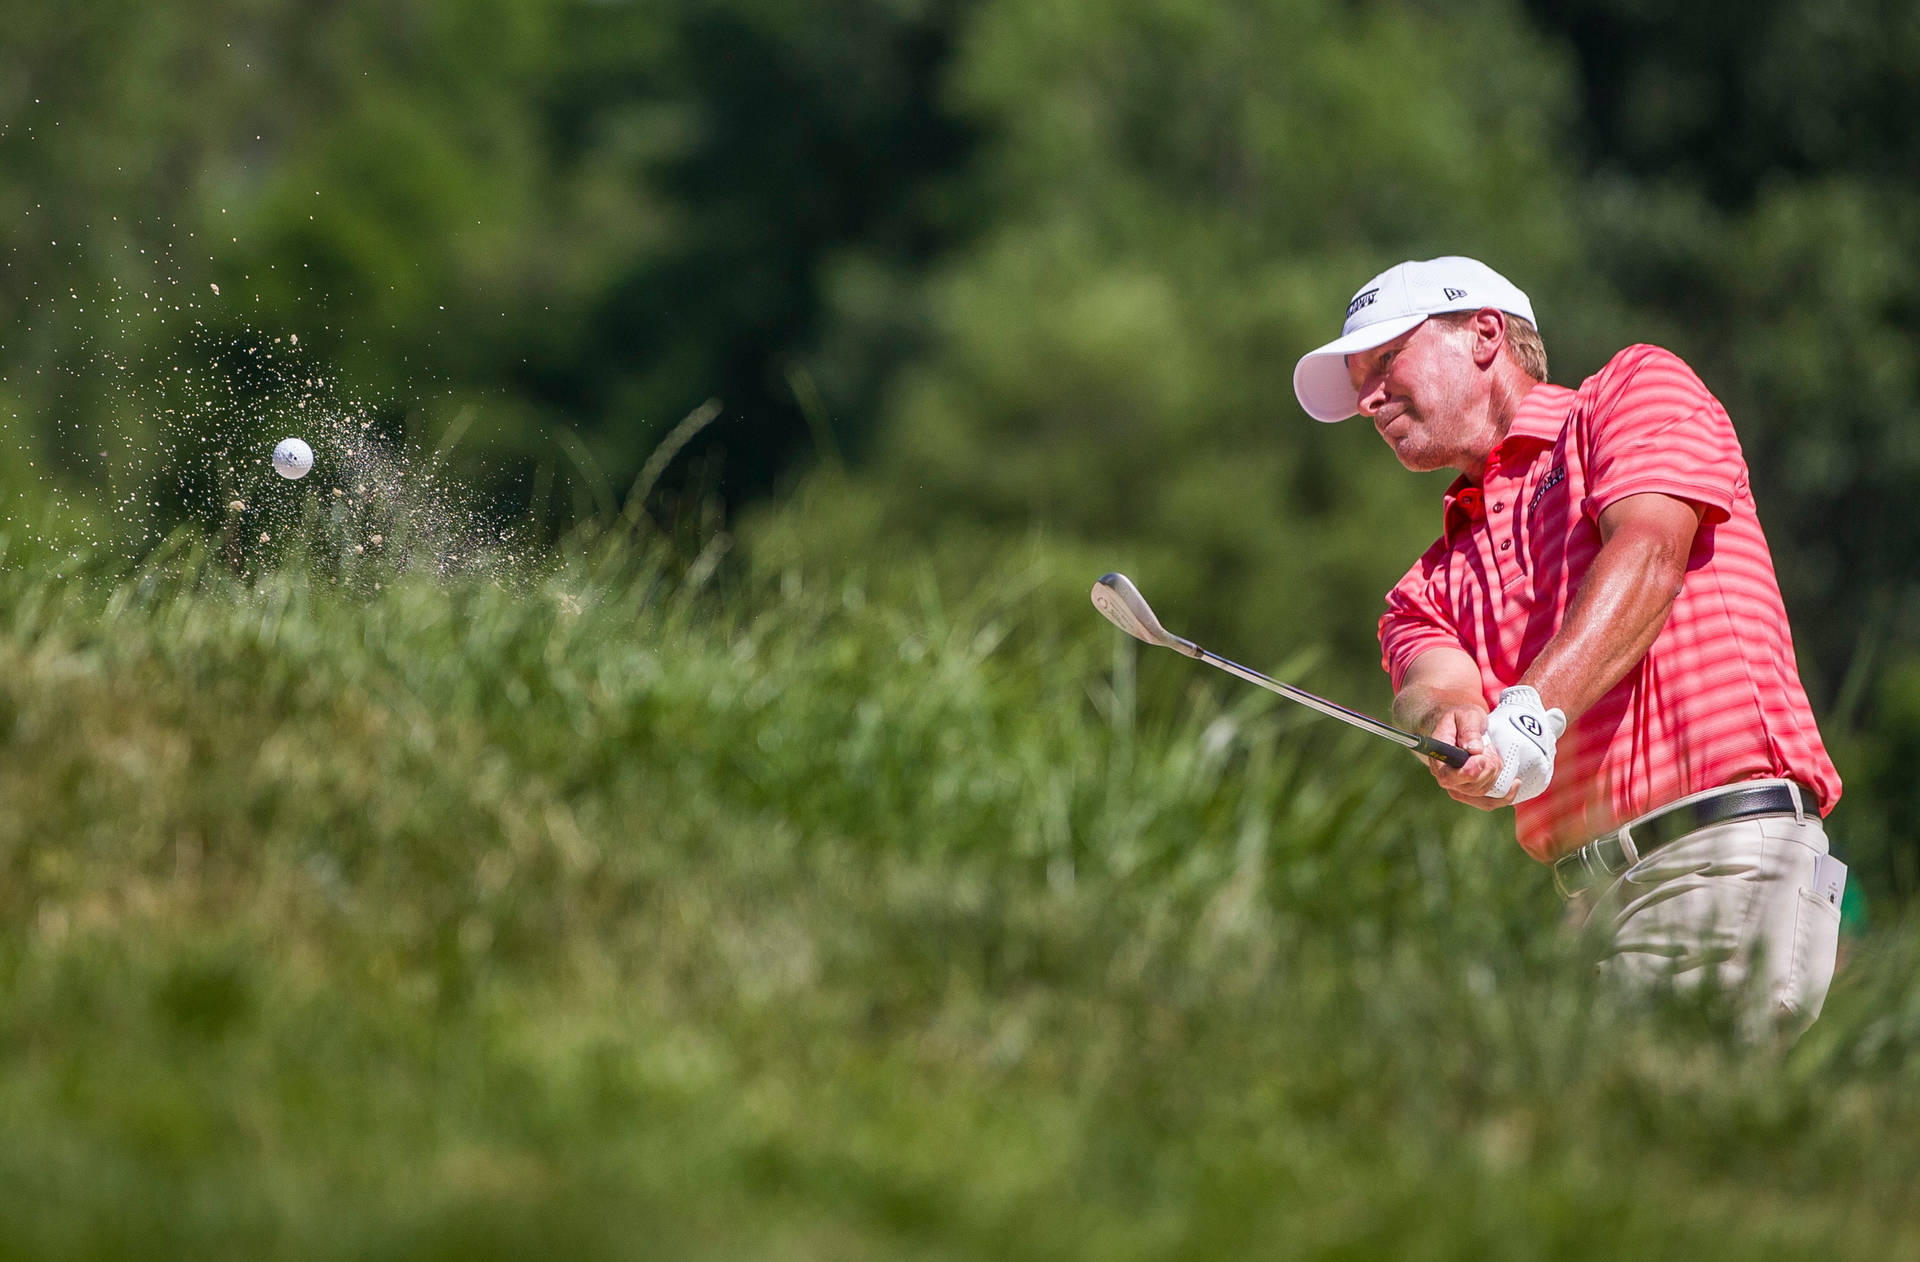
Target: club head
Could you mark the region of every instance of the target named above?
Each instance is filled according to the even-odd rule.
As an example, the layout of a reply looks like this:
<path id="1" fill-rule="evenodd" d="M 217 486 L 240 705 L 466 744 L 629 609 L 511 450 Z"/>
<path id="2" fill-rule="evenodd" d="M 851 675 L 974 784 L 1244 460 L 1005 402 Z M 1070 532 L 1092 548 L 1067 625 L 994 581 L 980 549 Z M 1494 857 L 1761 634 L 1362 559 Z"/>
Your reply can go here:
<path id="1" fill-rule="evenodd" d="M 1134 584 L 1124 574 L 1110 573 L 1103 576 L 1092 586 L 1091 597 L 1093 604 L 1108 620 L 1131 636 L 1142 641 L 1187 652 L 1192 647 L 1189 642 L 1166 631 Z"/>

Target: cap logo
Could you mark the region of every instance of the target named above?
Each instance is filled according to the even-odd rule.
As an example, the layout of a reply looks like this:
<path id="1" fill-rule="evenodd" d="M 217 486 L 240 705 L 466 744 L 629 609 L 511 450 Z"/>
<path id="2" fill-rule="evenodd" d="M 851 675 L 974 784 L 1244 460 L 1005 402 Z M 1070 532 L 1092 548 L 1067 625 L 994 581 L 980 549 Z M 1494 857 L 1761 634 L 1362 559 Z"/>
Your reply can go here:
<path id="1" fill-rule="evenodd" d="M 1449 287 L 1443 287 L 1443 293 L 1447 301 L 1456 301 L 1466 296 L 1467 290 Z"/>
<path id="2" fill-rule="evenodd" d="M 1376 301 L 1379 291 L 1377 287 L 1362 292 L 1355 297 L 1349 305 L 1346 312 L 1346 318 L 1350 320 L 1355 313 L 1371 305 Z"/>

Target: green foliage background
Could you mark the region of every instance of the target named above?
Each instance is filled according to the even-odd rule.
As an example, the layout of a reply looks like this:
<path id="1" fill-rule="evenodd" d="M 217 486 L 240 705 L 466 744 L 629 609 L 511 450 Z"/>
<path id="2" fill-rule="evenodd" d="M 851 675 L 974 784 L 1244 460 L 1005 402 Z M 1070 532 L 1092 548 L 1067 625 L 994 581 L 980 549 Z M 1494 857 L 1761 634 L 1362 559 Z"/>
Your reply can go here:
<path id="1" fill-rule="evenodd" d="M 1655 1231 L 1632 1198 L 1697 1157 L 1767 1153 L 1810 1131 L 1827 1163 L 1779 1166 L 1753 1247 L 1791 1253 L 1816 1225 L 1852 1224 L 1862 1257 L 1901 1252 L 1895 1148 L 1843 1157 L 1848 1127 L 1898 1115 L 1913 1020 L 1903 907 L 1920 885 L 1920 606 L 1910 489 L 1920 480 L 1919 16 L 1902 3 L 1243 0 L 427 0 L 321 5 L 0 1 L 0 423 L 4 577 L 7 1064 L 17 1179 L 104 1169 L 90 1200 L 36 1220 L 38 1252 L 114 1251 L 91 1226 L 132 1188 L 122 1222 L 276 1250 L 278 1224 L 322 1214 L 352 1139 L 396 1107 L 343 1251 L 461 1246 L 470 1209 L 507 1186 L 552 1199 L 495 1208 L 500 1249 L 657 1162 L 591 1125 L 602 1106 L 693 1119 L 649 1134 L 679 1157 L 616 1233 L 702 1186 L 732 1189 L 684 1227 L 689 1249 L 1089 1253 L 1122 1221 L 1156 1254 L 1233 1249 L 1239 1224 L 1354 1187 L 1302 1253 L 1409 1252 L 1420 1187 L 1455 1187 L 1436 1256 L 1483 1246 L 1503 1206 L 1538 1210 L 1514 1255 L 1566 1254 L 1604 1209 L 1619 1248 L 1715 1240 L 1742 1222 L 1731 1186 L 1688 1185 Z M 1376 711 L 1388 703 L 1372 633 L 1382 594 L 1434 532 L 1440 479 L 1406 475 L 1363 428 L 1313 425 L 1292 401 L 1289 372 L 1362 280 L 1395 260 L 1477 253 L 1533 295 L 1559 382 L 1574 384 L 1635 340 L 1674 348 L 1730 406 L 1747 452 L 1816 712 L 1849 788 L 1832 829 L 1884 927 L 1779 1097 L 1761 1079 L 1662 1093 L 1736 1065 L 1649 1032 L 1610 1053 L 1551 939 L 1544 887 L 1490 821 L 1432 802 L 1405 761 L 1168 662 L 1117 656 L 1084 591 L 1105 568 L 1134 573 L 1171 622 L 1234 656 Z M 300 484 L 277 543 L 176 528 L 223 521 L 225 498 L 183 475 L 182 434 L 267 450 L 319 388 L 261 355 L 325 380 L 382 443 L 423 453 L 550 550 L 501 590 L 390 572 L 376 595 Z M 265 1154 L 335 1107 L 347 1114 L 317 1152 L 223 1195 L 204 1179 L 237 1134 Z M 1379 1136 L 1399 1109 L 1425 1120 L 1386 1178 L 1341 1135 Z M 1358 1050 L 1262 1094 L 1265 1068 L 1325 1054 L 1329 1030 Z M 783 1195 L 804 1208 L 726 1233 L 729 1208 Z M 884 1170 L 922 1125 L 951 1140 L 897 1178 Z M 1457 1058 L 1435 1081 L 1411 1049 L 1436 1027 Z M 958 1136 L 1004 1139 L 1010 1170 L 977 1169 Z M 1643 1180 L 1569 1194 L 1652 1145 Z M 680 452 L 662 442 L 708 398 L 723 411 Z M 799 1122 L 813 1108 L 858 1121 L 829 1144 Z M 839 1201 L 872 1206 L 883 1226 L 842 1237 Z M 952 1111 L 930 1119 L 902 1102 L 952 1089 Z M 1511 1075 L 1474 1096 L 1471 1055 Z M 1814 1072 L 1852 1076 L 1832 1113 Z M 647 1003 L 582 1017 L 636 987 Z M 1476 1200 L 1461 1167 L 1504 1191 Z"/>
<path id="2" fill-rule="evenodd" d="M 1880 682 L 1913 633 L 1906 560 L 1916 539 L 1900 500 L 1914 473 L 1915 141 L 1902 127 L 1916 23 L 1902 6 L 1698 5 L 1671 17 L 1621 5 L 1369 5 L 1307 0 L 1108 0 L 1079 4 L 852 0 L 344 5 L 315 10 L 229 0 L 213 7 L 103 3 L 69 16 L 13 3 L 0 55 L 1 364 L 16 443 L 68 467 L 102 435 L 151 423 L 96 371 L 103 347 L 127 359 L 175 354 L 189 330 L 235 340 L 287 333 L 414 429 L 432 434 L 466 409 L 468 470 L 502 492 L 546 460 L 582 477 L 554 436 L 623 488 L 672 422 L 712 395 L 729 414 L 683 467 L 738 505 L 759 500 L 819 459 L 846 459 L 929 532 L 960 518 L 1166 550 L 1158 584 L 1239 643 L 1324 643 L 1345 670 L 1362 664 L 1376 594 L 1431 529 L 1431 498 L 1353 433 L 1300 424 L 1286 382 L 1292 357 L 1324 336 L 1341 295 L 1388 260 L 1457 249 L 1490 257 L 1534 293 L 1562 381 L 1576 382 L 1628 340 L 1660 340 L 1690 358 L 1733 408 L 1754 463 L 1815 688 L 1842 739 L 1877 715 Z M 102 296 L 110 289 L 201 294 L 193 310 L 128 321 Z M 537 510 L 560 521 L 586 507 L 562 496 Z"/>
<path id="3" fill-rule="evenodd" d="M 595 506 L 585 482 L 625 488 L 671 423 L 710 396 L 728 409 L 668 480 L 756 503 L 820 462 L 850 461 L 898 527 L 1062 530 L 1134 558 L 1202 629 L 1252 654 L 1318 645 L 1343 686 L 1374 687 L 1368 629 L 1380 592 L 1431 531 L 1431 496 L 1355 433 L 1302 424 L 1287 387 L 1291 358 L 1324 336 L 1342 295 L 1389 260 L 1453 250 L 1486 255 L 1534 293 L 1561 381 L 1576 382 L 1626 341 L 1659 340 L 1691 359 L 1732 407 L 1751 456 L 1813 688 L 1859 791 L 1854 823 L 1884 849 L 1908 804 L 1873 768 L 1891 679 L 1911 656 L 1913 529 L 1902 498 L 1916 471 L 1914 140 L 1902 127 L 1916 23 L 1902 6 L 1700 5 L 1671 16 L 1621 5 L 1369 5 L 1307 0 L 1105 0 L 1080 4 L 850 0 L 346 5 L 314 10 L 231 0 L 209 7 L 101 3 L 70 16 L 12 3 L 0 63 L 1 388 L 13 443 L 85 487 L 83 454 L 153 421 L 99 366 L 106 351 L 137 373 L 214 344 L 289 333 L 406 431 L 431 437 L 460 417 L 464 472 L 556 525 Z M 108 294 L 197 297 L 131 320 Z"/>

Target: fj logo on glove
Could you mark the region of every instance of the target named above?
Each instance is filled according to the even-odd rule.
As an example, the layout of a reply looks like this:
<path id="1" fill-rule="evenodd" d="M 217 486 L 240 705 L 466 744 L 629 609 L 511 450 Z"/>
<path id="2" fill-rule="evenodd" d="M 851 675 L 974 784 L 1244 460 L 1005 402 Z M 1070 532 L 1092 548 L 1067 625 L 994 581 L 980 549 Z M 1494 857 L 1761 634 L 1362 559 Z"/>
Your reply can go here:
<path id="1" fill-rule="evenodd" d="M 1528 685 L 1517 685 L 1501 691 L 1497 705 L 1488 715 L 1487 741 L 1499 759 L 1500 769 L 1492 785 L 1490 797 L 1504 798 L 1512 791 L 1514 804 L 1530 800 L 1545 791 L 1553 774 L 1555 743 L 1567 726 L 1562 710 L 1543 708 L 1538 692 Z"/>

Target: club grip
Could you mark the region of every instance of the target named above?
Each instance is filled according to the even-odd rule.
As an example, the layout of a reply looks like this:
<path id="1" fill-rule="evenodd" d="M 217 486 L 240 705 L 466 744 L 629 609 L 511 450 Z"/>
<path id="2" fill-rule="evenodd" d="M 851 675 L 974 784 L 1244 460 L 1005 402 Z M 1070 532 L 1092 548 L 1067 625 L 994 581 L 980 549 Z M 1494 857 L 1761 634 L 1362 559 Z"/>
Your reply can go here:
<path id="1" fill-rule="evenodd" d="M 1462 767 L 1470 756 L 1468 751 L 1448 743 L 1422 736 L 1418 738 L 1419 743 L 1415 747 L 1416 752 L 1437 760 L 1456 770 Z"/>

